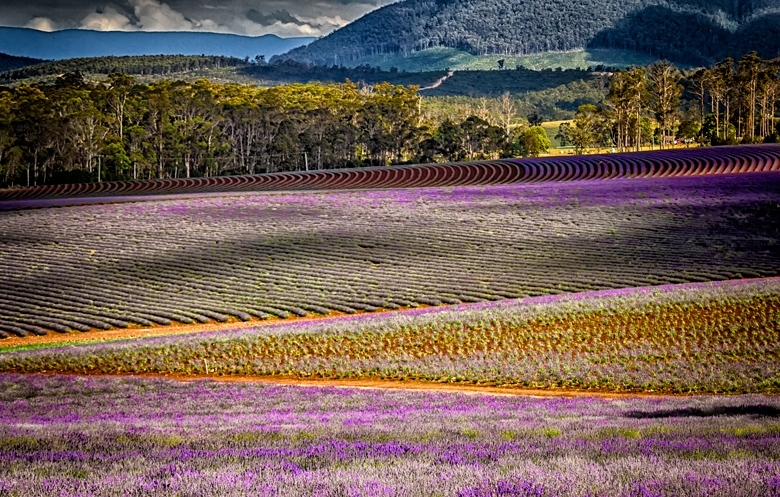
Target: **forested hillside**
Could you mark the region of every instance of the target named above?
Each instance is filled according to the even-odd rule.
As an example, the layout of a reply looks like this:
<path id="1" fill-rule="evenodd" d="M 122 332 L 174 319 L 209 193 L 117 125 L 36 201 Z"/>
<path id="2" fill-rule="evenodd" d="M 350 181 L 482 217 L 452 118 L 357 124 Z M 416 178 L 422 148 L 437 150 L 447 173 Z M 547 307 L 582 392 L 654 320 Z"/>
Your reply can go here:
<path id="1" fill-rule="evenodd" d="M 42 60 L 29 58 L 25 57 L 19 57 L 8 55 L 9 54 L 0 53 L 0 72 L 5 71 L 13 70 L 19 68 L 36 64 L 43 62 Z"/>
<path id="2" fill-rule="evenodd" d="M 456 48 L 474 54 L 523 54 L 580 49 L 585 47 L 626 48 L 685 63 L 708 64 L 727 55 L 738 56 L 753 50 L 765 57 L 776 56 L 780 47 L 780 0 L 523 0 L 405 0 L 379 9 L 319 40 L 280 56 L 314 64 L 344 64 L 382 53 L 408 53 L 435 47 Z"/>
<path id="3" fill-rule="evenodd" d="M 130 56 L 118 57 L 114 56 L 87 58 L 80 58 L 45 62 L 33 59 L 22 59 L 31 61 L 35 65 L 28 64 L 9 67 L 0 74 L 0 82 L 7 83 L 34 78 L 78 72 L 88 74 L 110 74 L 116 72 L 135 75 L 168 75 L 210 68 L 241 67 L 248 65 L 245 60 L 232 57 L 208 56 L 158 55 L 160 56 Z M 0 58 L 0 68 L 4 59 Z"/>

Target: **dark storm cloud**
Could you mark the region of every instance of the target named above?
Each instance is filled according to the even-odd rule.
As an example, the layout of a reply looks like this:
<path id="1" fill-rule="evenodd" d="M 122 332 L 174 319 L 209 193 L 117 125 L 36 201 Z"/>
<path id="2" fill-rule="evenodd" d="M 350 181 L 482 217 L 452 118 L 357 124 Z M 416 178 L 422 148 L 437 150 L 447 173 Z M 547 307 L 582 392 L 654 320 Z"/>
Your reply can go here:
<path id="1" fill-rule="evenodd" d="M 246 17 L 252 21 L 263 26 L 270 26 L 277 22 L 288 24 L 302 25 L 307 24 L 285 10 L 280 10 L 272 12 L 271 14 L 265 15 L 254 9 L 250 9 L 247 13 Z"/>
<path id="2" fill-rule="evenodd" d="M 194 30 L 224 32 L 253 35 L 273 33 L 285 36 L 317 36 L 326 34 L 393 0 L 325 0 L 312 2 L 307 0 L 86 0 L 68 1 L 52 0 L 0 0 L 0 25 L 13 26 L 26 26 L 47 30 L 71 28 L 82 28 L 104 30 L 137 30 L 160 31 L 168 30 L 185 31 Z"/>

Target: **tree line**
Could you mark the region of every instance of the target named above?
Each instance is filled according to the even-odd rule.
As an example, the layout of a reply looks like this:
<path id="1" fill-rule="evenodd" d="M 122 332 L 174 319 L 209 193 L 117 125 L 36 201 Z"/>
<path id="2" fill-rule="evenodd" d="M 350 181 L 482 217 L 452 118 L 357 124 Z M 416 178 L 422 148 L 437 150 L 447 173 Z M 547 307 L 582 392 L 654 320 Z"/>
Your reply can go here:
<path id="1" fill-rule="evenodd" d="M 146 82 L 168 79 L 182 79 L 190 81 L 205 77 L 204 72 L 214 70 L 220 81 L 242 83 L 255 80 L 259 86 L 274 86 L 293 83 L 357 81 L 372 84 L 387 82 L 399 85 L 429 87 L 449 72 L 443 71 L 409 72 L 392 68 L 384 70 L 377 66 L 361 65 L 355 67 L 333 66 L 314 66 L 287 59 L 267 63 L 263 55 L 257 55 L 253 60 L 214 56 L 157 55 L 153 56 L 114 56 L 48 61 L 29 60 L 37 63 L 12 70 L 0 72 L 0 84 L 17 85 L 26 82 L 52 82 L 60 75 L 79 72 L 88 80 L 102 81 L 109 74 L 117 72 L 135 76 Z M 458 71 L 441 86 L 423 91 L 424 96 L 464 95 L 496 97 L 507 91 L 513 94 L 543 91 L 565 85 L 593 79 L 595 74 L 610 70 L 601 65 L 587 70 L 546 69 L 537 71 L 517 65 L 513 68 L 507 67 L 500 76 L 493 71 L 468 70 Z M 0 69 L 4 59 L 0 53 Z"/>
<path id="2" fill-rule="evenodd" d="M 231 67 L 243 67 L 250 65 L 247 60 L 223 56 L 195 56 L 173 55 L 133 56 L 109 56 L 46 61 L 31 59 L 12 58 L 18 61 L 15 67 L 7 67 L 2 64 L 3 58 L 0 53 L 0 83 L 8 83 L 26 79 L 79 72 L 95 74 L 109 74 L 119 72 L 127 74 L 146 75 L 166 75 L 208 69 Z"/>
<path id="3" fill-rule="evenodd" d="M 475 115 L 445 119 L 426 108 L 416 86 L 408 87 L 386 83 L 367 85 L 347 82 L 338 84 L 296 84 L 267 88 L 236 84 L 219 84 L 203 80 L 192 82 L 167 80 L 141 85 L 132 76 L 112 72 L 104 82 L 88 82 L 78 73 L 69 73 L 59 77 L 54 84 L 26 84 L 13 88 L 0 88 L 0 185 L 19 186 L 115 180 L 191 177 L 397 164 L 408 162 L 471 160 L 513 155 L 536 155 L 550 147 L 543 129 L 524 126 L 516 119 L 513 100 L 505 95 L 507 118 L 503 124 Z"/>
<path id="4" fill-rule="evenodd" d="M 777 142 L 780 131 L 778 115 L 778 100 L 780 96 L 780 58 L 764 60 L 754 51 L 737 60 L 727 58 L 711 67 L 684 73 L 668 61 L 660 61 L 647 67 L 634 67 L 611 75 L 607 96 L 599 105 L 587 104 L 579 107 L 572 123 L 562 123 L 557 137 L 563 145 L 571 145 L 581 152 L 591 149 L 615 148 L 619 151 L 639 150 L 642 146 L 653 145 L 663 148 L 672 142 L 683 141 L 689 144 L 714 145 Z"/>
<path id="5" fill-rule="evenodd" d="M 529 156 L 545 153 L 551 145 L 540 116 L 521 96 L 505 93 L 497 98 L 422 99 L 418 87 L 381 83 L 307 83 L 264 88 L 249 85 L 165 80 L 143 85 L 127 74 L 112 73 L 102 82 L 88 82 L 78 73 L 67 73 L 51 84 L 26 84 L 13 88 L 0 88 L 0 187 L 114 180 L 193 177 L 480 159 Z M 591 80 L 585 103 L 578 106 L 573 121 L 562 124 L 556 137 L 563 146 L 573 146 L 577 151 L 600 150 L 632 151 L 651 144 L 663 148 L 681 139 L 690 144 L 711 145 L 778 141 L 778 97 L 780 93 L 780 59 L 764 60 L 753 52 L 736 61 L 728 58 L 709 68 L 683 72 L 665 60 L 646 67 L 635 67 Z"/>

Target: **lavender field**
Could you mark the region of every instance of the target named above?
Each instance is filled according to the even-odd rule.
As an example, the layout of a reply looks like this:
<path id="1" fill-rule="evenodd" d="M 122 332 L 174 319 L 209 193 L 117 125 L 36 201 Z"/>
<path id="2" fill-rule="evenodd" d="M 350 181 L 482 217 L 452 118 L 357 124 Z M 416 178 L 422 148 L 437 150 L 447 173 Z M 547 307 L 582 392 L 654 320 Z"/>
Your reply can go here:
<path id="1" fill-rule="evenodd" d="M 676 496 L 775 496 L 780 494 L 780 401 L 776 398 L 753 396 L 674 398 L 541 398 L 342 388 L 274 386 L 254 383 L 178 382 L 160 379 L 0 375 L 0 495 L 25 497 L 59 495 L 102 496 L 129 495 L 189 496 L 290 495 L 355 496 Z"/>
<path id="2" fill-rule="evenodd" d="M 712 176 L 546 182 L 505 185 L 315 192 L 206 194 L 0 212 L 0 337 L 146 327 L 217 322 L 282 319 L 206 332 L 71 344 L 24 341 L 0 349 L 0 497 L 57 496 L 518 496 L 553 497 L 780 496 L 780 198 L 780 173 L 716 174 Z M 470 385 L 471 393 L 287 385 L 259 382 L 273 380 L 394 380 L 422 385 Z M 509 396 L 519 387 L 560 397 Z M 284 319 L 311 315 L 332 315 L 320 320 Z M 198 375 L 232 381 L 191 380 Z M 490 385 L 494 395 L 474 392 Z"/>
<path id="3" fill-rule="evenodd" d="M 528 388 L 583 389 L 630 392 L 705 393 L 780 393 L 780 278 L 759 279 L 618 290 L 463 305 L 450 308 L 429 308 L 379 315 L 365 314 L 321 321 L 286 322 L 253 328 L 28 350 L 8 350 L 0 354 L 0 371 L 35 373 L 40 371 L 83 374 L 124 374 L 131 373 L 193 375 L 282 375 L 295 378 L 336 378 L 413 380 L 484 385 L 510 385 Z"/>
<path id="4" fill-rule="evenodd" d="M 631 287 L 780 275 L 780 173 L 753 174 L 441 188 L 195 197 L 175 200 L 151 199 L 136 203 L 75 206 L 0 213 L 0 336 L 202 322 L 240 320 L 405 308 L 426 305 L 453 304 Z"/>

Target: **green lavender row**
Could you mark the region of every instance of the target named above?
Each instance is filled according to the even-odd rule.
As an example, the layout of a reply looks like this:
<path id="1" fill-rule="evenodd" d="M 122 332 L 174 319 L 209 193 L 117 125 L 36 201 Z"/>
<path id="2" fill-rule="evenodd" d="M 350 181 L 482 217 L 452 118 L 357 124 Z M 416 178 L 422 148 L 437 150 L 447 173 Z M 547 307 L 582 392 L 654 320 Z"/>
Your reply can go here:
<path id="1" fill-rule="evenodd" d="M 464 305 L 448 309 L 419 309 L 384 315 L 357 315 L 317 322 L 295 322 L 255 328 L 13 352 L 0 354 L 0 371 L 18 372 L 211 374 L 216 375 L 287 375 L 304 378 L 357 378 L 436 381 L 543 388 L 565 388 L 625 391 L 736 393 L 757 392 L 780 393 L 780 278 L 630 289 Z"/>

